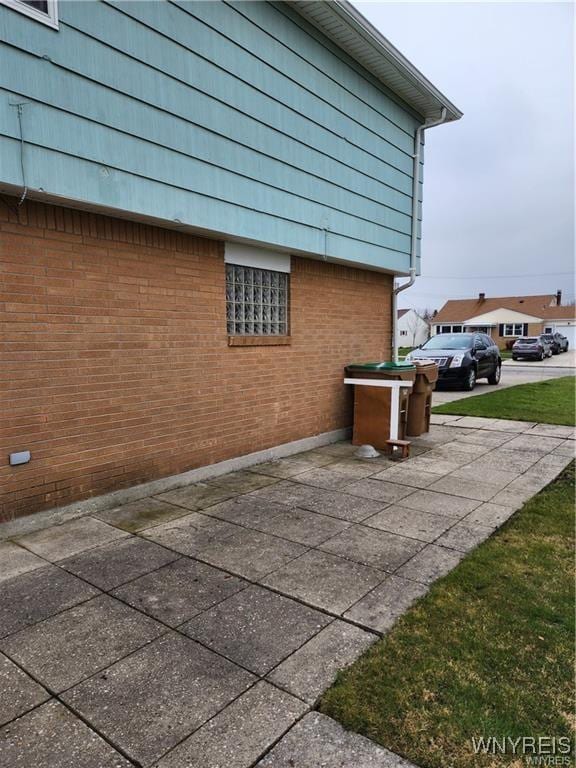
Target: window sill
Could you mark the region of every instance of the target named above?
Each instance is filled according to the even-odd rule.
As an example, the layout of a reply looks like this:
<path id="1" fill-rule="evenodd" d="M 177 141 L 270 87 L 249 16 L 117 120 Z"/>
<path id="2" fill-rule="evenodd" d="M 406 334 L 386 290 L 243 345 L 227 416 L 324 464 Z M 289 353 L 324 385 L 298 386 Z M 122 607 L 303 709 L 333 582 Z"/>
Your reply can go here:
<path id="1" fill-rule="evenodd" d="M 291 345 L 291 336 L 252 336 L 248 335 L 244 336 L 240 335 L 234 335 L 232 336 L 228 336 L 228 346 L 276 346 Z"/>

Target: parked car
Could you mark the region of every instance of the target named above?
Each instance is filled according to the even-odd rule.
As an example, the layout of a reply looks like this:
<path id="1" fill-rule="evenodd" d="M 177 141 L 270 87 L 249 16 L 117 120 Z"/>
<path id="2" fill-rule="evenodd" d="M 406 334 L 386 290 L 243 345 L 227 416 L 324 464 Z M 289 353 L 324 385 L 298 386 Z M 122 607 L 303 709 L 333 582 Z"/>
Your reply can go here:
<path id="1" fill-rule="evenodd" d="M 487 378 L 489 383 L 495 385 L 499 384 L 501 373 L 501 358 L 499 348 L 490 337 L 482 333 L 451 333 L 432 336 L 427 342 L 407 355 L 406 360 L 431 359 L 437 363 L 439 368 L 439 382 L 453 383 L 458 384 L 468 391 L 473 390 L 477 380 L 483 378 Z"/>
<path id="2" fill-rule="evenodd" d="M 512 348 L 512 356 L 513 360 L 525 359 L 542 360 L 546 357 L 551 357 L 553 353 L 551 345 L 543 334 L 538 336 L 520 338 L 516 340 Z"/>
<path id="3" fill-rule="evenodd" d="M 552 349 L 552 354 L 558 354 L 564 352 L 568 350 L 569 343 L 567 338 L 563 335 L 557 332 L 550 334 L 543 334 L 541 337 L 548 341 Z"/>

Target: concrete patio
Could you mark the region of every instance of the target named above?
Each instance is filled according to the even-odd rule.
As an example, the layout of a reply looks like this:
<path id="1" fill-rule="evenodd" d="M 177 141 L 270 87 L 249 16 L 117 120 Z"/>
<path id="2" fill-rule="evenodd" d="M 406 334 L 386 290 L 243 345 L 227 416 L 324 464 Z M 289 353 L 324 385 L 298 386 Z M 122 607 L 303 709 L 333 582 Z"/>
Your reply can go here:
<path id="1" fill-rule="evenodd" d="M 385 633 L 408 607 L 563 469 L 574 456 L 574 428 L 455 416 L 437 416 L 431 433 L 413 441 L 413 458 L 397 465 L 385 458 L 358 461 L 349 442 L 334 444 L 50 526 L 18 536 L 18 521 L 0 526 L 0 749 L 3 766 L 108 768 L 132 765 L 163 768 L 309 768 L 316 767 L 399 768 L 409 763 L 311 710 L 337 673 Z"/>

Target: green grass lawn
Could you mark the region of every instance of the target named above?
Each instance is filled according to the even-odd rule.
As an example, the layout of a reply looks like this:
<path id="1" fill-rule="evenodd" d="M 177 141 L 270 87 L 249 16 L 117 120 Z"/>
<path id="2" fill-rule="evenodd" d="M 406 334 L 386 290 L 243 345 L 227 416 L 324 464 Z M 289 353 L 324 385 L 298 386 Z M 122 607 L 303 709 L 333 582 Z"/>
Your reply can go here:
<path id="1" fill-rule="evenodd" d="M 530 421 L 571 426 L 575 426 L 576 376 L 568 376 L 539 382 L 519 385 L 500 390 L 496 389 L 490 393 L 466 398 L 434 407 L 432 413 L 464 415 L 483 417 Z"/>
<path id="2" fill-rule="evenodd" d="M 392 630 L 339 678 L 320 702 L 320 710 L 336 719 L 347 728 L 363 734 L 424 768 L 465 768 L 527 765 L 520 757 L 473 755 L 472 737 L 570 736 L 573 717 L 574 613 L 573 555 L 574 551 L 574 461 L 563 475 L 532 499 L 493 536 L 461 562 L 454 571 L 434 585 L 429 593 L 411 608 Z"/>

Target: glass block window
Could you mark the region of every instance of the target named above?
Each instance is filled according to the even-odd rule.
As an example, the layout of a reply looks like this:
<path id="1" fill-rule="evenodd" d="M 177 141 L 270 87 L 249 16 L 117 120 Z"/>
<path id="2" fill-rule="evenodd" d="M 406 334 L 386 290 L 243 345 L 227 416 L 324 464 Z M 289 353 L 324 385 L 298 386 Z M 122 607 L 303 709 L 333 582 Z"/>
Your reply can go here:
<path id="1" fill-rule="evenodd" d="M 288 335 L 289 273 L 230 264 L 226 264 L 226 297 L 227 329 L 228 335 Z"/>

